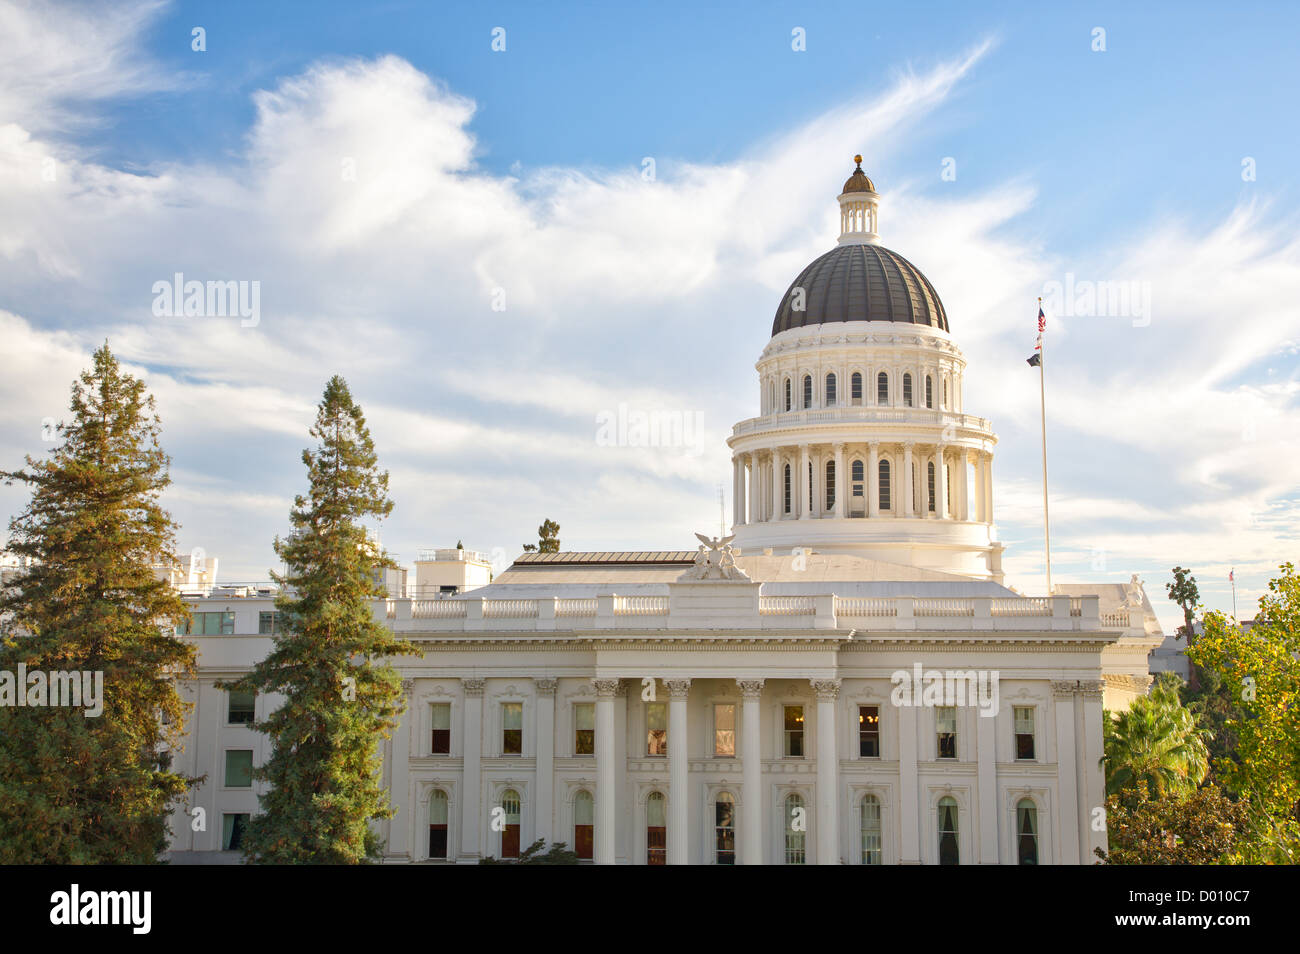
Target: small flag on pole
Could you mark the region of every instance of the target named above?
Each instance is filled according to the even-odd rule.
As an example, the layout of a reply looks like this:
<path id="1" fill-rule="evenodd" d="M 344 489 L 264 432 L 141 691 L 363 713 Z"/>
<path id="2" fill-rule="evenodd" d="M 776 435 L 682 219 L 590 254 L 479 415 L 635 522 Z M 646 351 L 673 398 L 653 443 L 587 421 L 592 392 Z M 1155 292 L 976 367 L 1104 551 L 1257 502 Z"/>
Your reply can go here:
<path id="1" fill-rule="evenodd" d="M 1235 582 L 1234 576 L 1235 568 L 1232 570 L 1230 570 L 1229 579 L 1230 583 Z"/>
<path id="2" fill-rule="evenodd" d="M 1035 354 L 1026 360 L 1030 367 L 1041 367 L 1042 363 L 1041 357 L 1042 347 L 1042 336 L 1045 331 L 1046 323 L 1046 318 L 1041 305 L 1041 299 L 1040 297 L 1038 310 L 1037 327 L 1038 333 L 1035 346 Z"/>
<path id="3" fill-rule="evenodd" d="M 1037 367 L 1041 366 L 1041 356 L 1038 352 L 1026 359 L 1030 367 Z"/>
<path id="4" fill-rule="evenodd" d="M 1038 312 L 1038 331 L 1040 335 L 1045 331 L 1046 321 L 1044 313 L 1040 302 L 1040 306 Z"/>

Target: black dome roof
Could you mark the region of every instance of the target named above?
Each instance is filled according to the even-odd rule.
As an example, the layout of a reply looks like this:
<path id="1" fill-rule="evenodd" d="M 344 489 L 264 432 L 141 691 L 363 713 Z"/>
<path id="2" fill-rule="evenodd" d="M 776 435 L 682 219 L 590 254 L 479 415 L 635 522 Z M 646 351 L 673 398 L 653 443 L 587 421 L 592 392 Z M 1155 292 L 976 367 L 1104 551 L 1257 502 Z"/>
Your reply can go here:
<path id="1" fill-rule="evenodd" d="M 845 244 L 835 248 L 810 263 L 795 279 L 783 297 L 773 323 L 772 336 L 789 329 L 831 322 L 864 321 L 889 321 L 925 325 L 949 331 L 945 310 L 931 283 L 916 267 L 896 252 L 875 244 Z M 803 288 L 805 311 L 793 310 L 795 288 Z"/>

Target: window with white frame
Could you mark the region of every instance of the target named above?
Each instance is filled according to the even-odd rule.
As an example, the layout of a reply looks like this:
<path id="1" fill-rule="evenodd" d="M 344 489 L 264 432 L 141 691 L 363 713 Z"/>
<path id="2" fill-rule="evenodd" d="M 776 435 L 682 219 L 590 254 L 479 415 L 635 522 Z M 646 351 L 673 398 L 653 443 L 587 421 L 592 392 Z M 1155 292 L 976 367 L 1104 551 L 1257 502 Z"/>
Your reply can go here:
<path id="1" fill-rule="evenodd" d="M 447 860 L 449 837 L 448 833 L 449 805 L 447 794 L 439 789 L 431 793 L 429 804 L 429 832 L 428 857 L 434 860 Z"/>
<path id="2" fill-rule="evenodd" d="M 960 861 L 958 832 L 959 814 L 956 799 L 946 795 L 938 802 L 937 826 L 939 865 L 958 865 Z"/>
<path id="3" fill-rule="evenodd" d="M 1038 865 L 1039 859 L 1038 813 L 1036 805 L 1032 799 L 1024 798 L 1018 802 L 1016 811 L 1017 821 L 1017 849 L 1018 865 Z"/>
<path id="4" fill-rule="evenodd" d="M 954 759 L 958 756 L 956 752 L 957 740 L 957 707 L 944 706 L 935 708 L 937 743 L 937 759 Z"/>
<path id="5" fill-rule="evenodd" d="M 646 703 L 647 743 L 647 756 L 666 756 L 668 752 L 667 721 L 667 704 L 658 702 Z"/>
<path id="6" fill-rule="evenodd" d="M 1035 741 L 1034 708 L 1027 706 L 1013 706 L 1015 742 L 1015 759 L 1020 760 L 1035 760 Z"/>
<path id="7" fill-rule="evenodd" d="M 714 755 L 720 757 L 736 757 L 736 708 L 735 704 L 715 704 L 713 708 L 714 716 Z"/>
<path id="8" fill-rule="evenodd" d="M 881 804 L 879 798 L 872 794 L 866 794 L 861 801 L 860 827 L 861 839 L 861 862 L 865 865 L 882 865 L 882 835 Z"/>
<path id="9" fill-rule="evenodd" d="M 666 865 L 666 798 L 661 792 L 652 792 L 647 799 L 647 865 L 656 866 Z"/>
<path id="10" fill-rule="evenodd" d="M 507 755 L 514 754 L 522 754 L 523 748 L 523 704 L 518 702 L 507 702 L 501 704 L 502 726 L 502 753 Z"/>
<path id="11" fill-rule="evenodd" d="M 573 706 L 574 720 L 574 755 L 595 755 L 595 703 L 578 703 Z"/>
<path id="12" fill-rule="evenodd" d="M 858 706 L 859 720 L 859 755 L 863 758 L 880 758 L 880 723 L 879 706 L 873 705 Z"/>
<path id="13" fill-rule="evenodd" d="M 783 707 L 783 736 L 784 740 L 783 755 L 788 758 L 804 758 L 804 709 L 802 705 L 788 705 Z"/>
<path id="14" fill-rule="evenodd" d="M 806 863 L 806 811 L 803 798 L 797 793 L 791 793 L 784 801 L 783 807 L 784 853 L 786 864 L 797 864 L 801 865 Z"/>
<path id="15" fill-rule="evenodd" d="M 434 755 L 449 755 L 451 750 L 451 703 L 434 703 L 430 705 L 431 725 L 430 752 Z"/>
<path id="16" fill-rule="evenodd" d="M 715 799 L 714 854 L 714 863 L 720 865 L 735 865 L 735 804 L 733 796 L 726 792 L 720 792 Z"/>
<path id="17" fill-rule="evenodd" d="M 575 796 L 574 807 L 574 850 L 580 860 L 591 860 L 594 855 L 594 799 L 590 792 L 581 789 Z"/>

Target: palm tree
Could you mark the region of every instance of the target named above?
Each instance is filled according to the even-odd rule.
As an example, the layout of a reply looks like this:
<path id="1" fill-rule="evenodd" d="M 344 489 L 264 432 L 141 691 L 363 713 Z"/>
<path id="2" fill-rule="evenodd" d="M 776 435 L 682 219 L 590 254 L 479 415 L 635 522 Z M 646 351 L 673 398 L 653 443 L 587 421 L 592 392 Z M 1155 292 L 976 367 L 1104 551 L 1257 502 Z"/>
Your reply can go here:
<path id="1" fill-rule="evenodd" d="M 1158 681 L 1148 695 L 1134 700 L 1129 709 L 1104 721 L 1104 759 L 1107 794 L 1116 794 L 1125 789 L 1135 789 L 1144 781 L 1154 797 L 1159 798 L 1167 794 L 1186 795 L 1193 793 L 1208 774 L 1208 754 L 1203 731 L 1197 728 L 1194 714 L 1180 703 L 1177 687 L 1181 680 L 1174 677 Z"/>

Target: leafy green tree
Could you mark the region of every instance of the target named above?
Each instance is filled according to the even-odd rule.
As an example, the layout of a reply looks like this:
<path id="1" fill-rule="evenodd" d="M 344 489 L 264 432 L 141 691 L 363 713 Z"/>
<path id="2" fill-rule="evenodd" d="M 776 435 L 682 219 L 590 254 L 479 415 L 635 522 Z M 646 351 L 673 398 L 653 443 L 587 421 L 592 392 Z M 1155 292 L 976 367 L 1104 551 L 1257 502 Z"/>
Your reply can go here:
<path id="1" fill-rule="evenodd" d="M 1194 791 L 1208 773 L 1208 759 L 1205 741 L 1192 712 L 1181 704 L 1177 690 L 1182 681 L 1166 672 L 1155 684 L 1148 695 L 1135 699 L 1127 711 L 1115 713 L 1103 723 L 1106 788 L 1108 794 L 1118 794 L 1126 790 L 1134 791 L 1143 781 L 1160 799 L 1167 794 L 1186 795 Z"/>
<path id="2" fill-rule="evenodd" d="M 578 855 L 567 848 L 564 842 L 553 843 L 549 850 L 543 851 L 546 839 L 539 838 L 515 859 L 498 859 L 493 856 L 485 857 L 479 860 L 479 865 L 575 865 L 579 863 Z"/>
<path id="3" fill-rule="evenodd" d="M 1177 566 L 1172 571 L 1174 575 L 1173 582 L 1166 584 L 1169 599 L 1179 605 L 1183 612 L 1184 622 L 1176 638 L 1184 638 L 1188 646 L 1194 641 L 1194 620 L 1195 610 L 1200 601 L 1198 585 L 1190 570 Z"/>
<path id="4" fill-rule="evenodd" d="M 1261 598 L 1252 628 L 1245 629 L 1219 611 L 1204 614 L 1202 635 L 1188 651 L 1189 659 L 1205 671 L 1214 673 L 1240 702 L 1241 716 L 1226 720 L 1237 741 L 1235 757 L 1220 759 L 1214 767 L 1227 785 L 1251 803 L 1254 861 L 1300 863 L 1300 579 L 1291 563 L 1281 565 L 1281 575 L 1269 582 L 1269 592 Z"/>
<path id="5" fill-rule="evenodd" d="M 394 815 L 380 778 L 380 739 L 390 737 L 403 707 L 399 676 L 384 658 L 419 652 L 373 618 L 372 601 L 385 594 L 372 569 L 396 565 L 372 543 L 362 520 L 385 518 L 391 511 L 387 472 L 381 472 L 365 420 L 342 378 L 335 376 L 326 386 L 311 435 L 319 441 L 318 449 L 302 453 L 310 484 L 308 495 L 295 498 L 289 538 L 276 540 L 274 547 L 286 566 L 285 575 L 272 574 L 282 589 L 276 603 L 285 625 L 277 629 L 272 650 L 246 677 L 228 684 L 234 689 L 283 695 L 284 703 L 255 727 L 271 736 L 273 751 L 267 763 L 254 776 L 271 784 L 241 843 L 247 860 L 265 863 L 360 863 L 375 859 L 382 847 L 369 822 Z"/>
<path id="6" fill-rule="evenodd" d="M 0 863 L 153 863 L 167 844 L 169 813 L 193 781 L 171 771 L 169 750 L 177 746 L 187 707 L 178 694 L 176 680 L 194 673 L 195 648 L 175 635 L 176 624 L 188 618 L 188 607 L 153 566 L 174 566 L 175 525 L 158 498 L 170 481 L 153 400 L 142 382 L 123 372 L 105 343 L 71 391 L 71 422 L 58 425 L 59 443 L 45 460 L 26 459 L 26 470 L 0 472 L 7 485 L 18 481 L 32 488 L 31 501 L 10 523 L 9 552 L 23 558 L 27 566 L 0 594 L 0 618 L 3 622 L 0 670 L 102 673 L 102 714 L 87 718 L 88 708 L 0 706 Z"/>
<path id="7" fill-rule="evenodd" d="M 535 544 L 524 544 L 522 549 L 526 552 L 555 553 L 560 551 L 560 543 L 558 536 L 561 525 L 547 518 L 538 529 L 539 542 Z"/>
<path id="8" fill-rule="evenodd" d="M 1247 818 L 1247 807 L 1228 798 L 1214 785 L 1208 785 L 1186 796 L 1172 794 L 1153 800 L 1149 797 L 1146 781 L 1138 782 L 1131 799 L 1125 800 L 1114 794 L 1107 798 L 1108 852 L 1095 848 L 1096 855 L 1107 865 L 1201 865 L 1231 863 L 1238 860 L 1237 850 Z"/>

